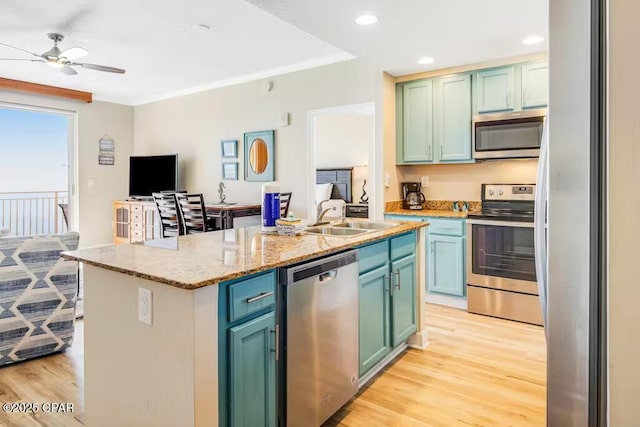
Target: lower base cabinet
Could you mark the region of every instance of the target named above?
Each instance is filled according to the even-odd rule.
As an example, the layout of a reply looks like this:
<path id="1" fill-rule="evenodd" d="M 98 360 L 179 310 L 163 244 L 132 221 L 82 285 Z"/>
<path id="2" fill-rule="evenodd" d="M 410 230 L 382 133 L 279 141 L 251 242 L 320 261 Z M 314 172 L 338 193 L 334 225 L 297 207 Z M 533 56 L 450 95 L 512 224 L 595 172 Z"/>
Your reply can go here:
<path id="1" fill-rule="evenodd" d="M 219 421 L 218 425 L 228 427 L 277 427 L 276 396 L 277 390 L 276 376 L 275 291 L 276 287 L 275 270 L 232 281 L 221 283 L 219 287 Z"/>
<path id="2" fill-rule="evenodd" d="M 465 266 L 465 238 L 456 236 L 429 235 L 427 239 L 428 252 L 427 275 L 428 291 L 457 296 L 463 296 L 465 289 L 465 280 L 464 276 Z"/>
<path id="3" fill-rule="evenodd" d="M 414 232 L 360 248 L 359 253 L 359 264 L 360 268 L 359 283 L 360 290 L 359 299 L 359 346 L 360 358 L 359 375 L 363 376 L 395 348 L 407 340 L 416 330 L 416 259 L 415 254 L 416 236 Z M 392 250 L 395 246 L 399 250 Z"/>
<path id="4" fill-rule="evenodd" d="M 230 370 L 230 395 L 231 399 L 230 426 L 276 426 L 276 366 L 274 342 L 275 318 L 275 313 L 271 312 L 229 330 L 230 354 L 229 364 Z"/>

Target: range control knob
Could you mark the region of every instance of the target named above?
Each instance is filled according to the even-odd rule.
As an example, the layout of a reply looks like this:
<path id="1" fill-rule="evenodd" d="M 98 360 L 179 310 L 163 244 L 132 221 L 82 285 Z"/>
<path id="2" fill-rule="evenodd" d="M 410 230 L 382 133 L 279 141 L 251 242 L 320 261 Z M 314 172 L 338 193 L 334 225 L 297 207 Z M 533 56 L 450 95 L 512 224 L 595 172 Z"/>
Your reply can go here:
<path id="1" fill-rule="evenodd" d="M 504 194 L 503 191 L 504 190 L 499 190 L 498 194 L 501 196 Z"/>
<path id="2" fill-rule="evenodd" d="M 494 190 L 489 190 L 489 195 L 492 196 L 494 195 Z"/>

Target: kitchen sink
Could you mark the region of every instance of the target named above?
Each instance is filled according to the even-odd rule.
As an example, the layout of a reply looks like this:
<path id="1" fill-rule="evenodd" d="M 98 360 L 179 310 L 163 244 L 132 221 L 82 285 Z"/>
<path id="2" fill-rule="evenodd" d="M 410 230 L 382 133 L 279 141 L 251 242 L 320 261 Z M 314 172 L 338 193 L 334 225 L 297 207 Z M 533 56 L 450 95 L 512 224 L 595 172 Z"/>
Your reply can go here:
<path id="1" fill-rule="evenodd" d="M 328 226 L 324 226 L 322 227 L 312 227 L 305 230 L 307 233 L 321 235 L 341 236 L 346 237 L 350 237 L 359 235 L 367 232 L 371 230 L 348 228 Z"/>
<path id="2" fill-rule="evenodd" d="M 344 229 L 352 229 L 375 230 L 380 230 L 392 227 L 399 224 L 394 223 L 382 222 L 358 221 L 348 221 L 332 225 L 332 227 L 338 227 Z"/>

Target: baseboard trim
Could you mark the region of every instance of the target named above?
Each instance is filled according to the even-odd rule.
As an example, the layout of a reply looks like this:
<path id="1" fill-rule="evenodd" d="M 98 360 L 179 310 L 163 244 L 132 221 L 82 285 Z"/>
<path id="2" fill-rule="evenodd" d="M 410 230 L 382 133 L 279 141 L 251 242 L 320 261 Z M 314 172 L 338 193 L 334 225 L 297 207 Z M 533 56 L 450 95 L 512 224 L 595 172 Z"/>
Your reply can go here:
<path id="1" fill-rule="evenodd" d="M 430 293 L 425 294 L 425 302 L 457 308 L 467 310 L 468 306 L 466 297 L 458 297 L 438 294 Z"/>
<path id="2" fill-rule="evenodd" d="M 423 329 L 423 331 L 417 333 L 413 335 L 409 338 L 407 343 L 409 348 L 420 350 L 424 350 L 428 347 L 429 343 L 427 331 Z"/>
<path id="3" fill-rule="evenodd" d="M 408 345 L 404 343 L 392 351 L 373 367 L 363 376 L 359 379 L 358 384 L 358 388 L 360 388 L 370 381 L 373 377 L 385 368 L 390 362 L 407 349 Z"/>

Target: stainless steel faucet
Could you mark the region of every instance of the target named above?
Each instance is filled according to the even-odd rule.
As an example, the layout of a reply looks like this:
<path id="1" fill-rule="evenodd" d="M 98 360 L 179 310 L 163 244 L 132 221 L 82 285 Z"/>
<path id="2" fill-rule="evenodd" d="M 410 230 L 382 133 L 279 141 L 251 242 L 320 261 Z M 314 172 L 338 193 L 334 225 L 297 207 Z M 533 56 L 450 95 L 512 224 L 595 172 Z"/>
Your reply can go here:
<path id="1" fill-rule="evenodd" d="M 329 211 L 333 211 L 338 210 L 336 206 L 329 207 L 331 208 L 322 209 L 322 205 L 327 200 L 320 202 L 317 209 L 319 213 L 317 217 L 317 221 L 316 222 L 313 226 L 324 225 L 329 223 L 329 221 L 322 221 L 325 216 Z M 344 222 L 345 218 L 345 209 L 344 205 L 341 211 L 341 222 Z"/>

